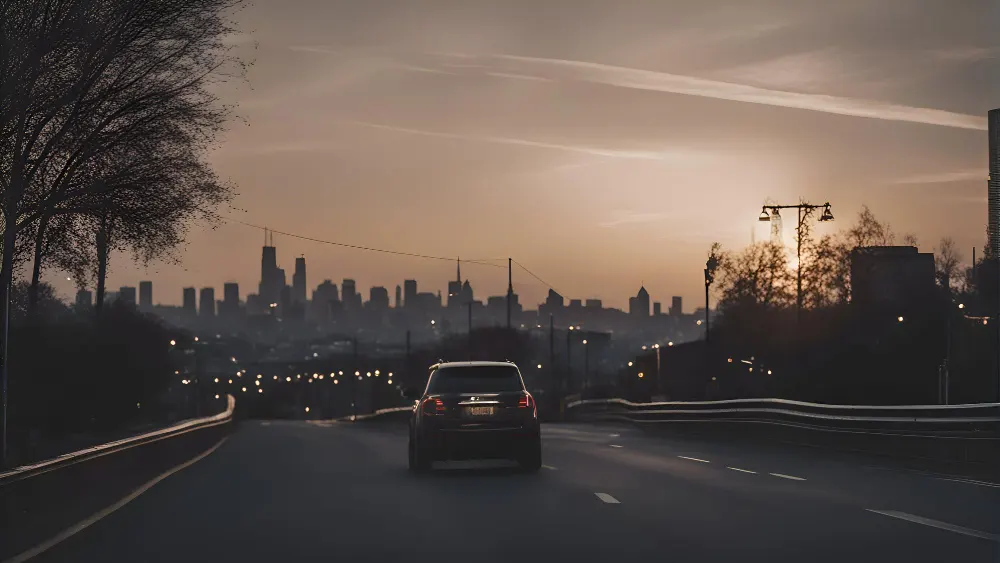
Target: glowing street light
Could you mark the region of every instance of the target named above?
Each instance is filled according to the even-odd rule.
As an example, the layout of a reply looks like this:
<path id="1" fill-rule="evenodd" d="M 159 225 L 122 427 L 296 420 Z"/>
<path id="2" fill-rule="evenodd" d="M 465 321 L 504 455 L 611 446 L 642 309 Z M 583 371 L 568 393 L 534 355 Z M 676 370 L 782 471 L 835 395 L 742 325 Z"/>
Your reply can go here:
<path id="1" fill-rule="evenodd" d="M 176 345 L 176 341 L 172 339 L 171 341 L 170 339 L 170 344 L 171 346 L 175 346 Z"/>
<path id="2" fill-rule="evenodd" d="M 627 367 L 631 367 L 633 366 L 633 362 L 631 361 L 629 361 L 627 365 L 629 366 Z"/>
<path id="3" fill-rule="evenodd" d="M 959 309 L 964 309 L 964 305 L 963 303 L 959 303 L 958 306 Z"/>
<path id="4" fill-rule="evenodd" d="M 897 319 L 898 322 L 902 323 L 904 321 L 904 317 L 902 316 L 898 316 Z"/>
<path id="5" fill-rule="evenodd" d="M 675 344 L 671 341 L 669 342 L 668 343 L 668 347 L 671 347 Z"/>
<path id="6" fill-rule="evenodd" d="M 537 364 L 537 369 L 542 369 L 542 364 L 540 363 Z"/>

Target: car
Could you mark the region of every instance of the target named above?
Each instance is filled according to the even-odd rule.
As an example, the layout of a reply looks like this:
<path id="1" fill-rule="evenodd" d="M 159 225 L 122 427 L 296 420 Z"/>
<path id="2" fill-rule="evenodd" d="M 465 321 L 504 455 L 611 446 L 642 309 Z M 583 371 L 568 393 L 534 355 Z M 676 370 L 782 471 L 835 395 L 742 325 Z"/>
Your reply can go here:
<path id="1" fill-rule="evenodd" d="M 526 389 L 519 368 L 512 362 L 469 361 L 440 363 L 431 366 L 427 384 L 422 393 L 415 389 L 406 390 L 407 397 L 414 400 L 409 426 L 408 460 L 411 472 L 422 472 L 430 469 L 434 461 L 481 459 L 508 459 L 516 461 L 525 472 L 537 472 L 542 464 L 540 429 L 536 401 Z"/>

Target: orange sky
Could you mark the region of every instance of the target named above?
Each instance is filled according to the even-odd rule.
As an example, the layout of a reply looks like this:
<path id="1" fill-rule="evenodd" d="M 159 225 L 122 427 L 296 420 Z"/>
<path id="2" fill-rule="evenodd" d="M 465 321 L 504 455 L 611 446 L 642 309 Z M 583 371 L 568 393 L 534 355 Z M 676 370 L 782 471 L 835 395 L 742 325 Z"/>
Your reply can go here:
<path id="1" fill-rule="evenodd" d="M 247 84 L 234 84 L 222 93 L 250 124 L 236 122 L 210 158 L 219 173 L 239 186 L 232 217 L 311 237 L 417 253 L 472 258 L 515 258 L 568 297 L 601 297 L 607 306 L 623 307 L 642 282 L 659 302 L 681 294 L 688 312 L 702 301 L 701 268 L 713 240 L 733 249 L 767 234 L 755 219 L 764 200 L 831 202 L 840 226 L 846 226 L 865 202 L 900 233 L 915 233 L 926 251 L 942 236 L 953 236 L 968 255 L 985 239 L 986 111 L 1000 104 L 1000 42 L 983 13 L 1000 14 L 987 0 L 957 4 L 893 1 L 657 2 L 558 0 L 446 1 L 264 0 L 239 15 L 245 33 L 233 41 L 256 60 Z M 263 233 L 239 224 L 193 225 L 179 265 L 160 263 L 142 269 L 126 255 L 113 257 L 109 288 L 153 279 L 155 302 L 178 304 L 183 286 L 216 286 L 237 280 L 243 295 L 257 290 Z M 374 254 L 276 236 L 279 262 L 290 278 L 295 255 L 307 256 L 310 290 L 324 279 L 355 278 L 367 299 L 367 287 L 417 278 L 423 290 L 441 290 L 454 275 L 454 263 Z M 480 297 L 505 291 L 505 270 L 471 265 L 462 268 Z M 515 288 L 531 308 L 544 298 L 545 286 L 515 270 Z M 73 288 L 65 276 L 51 270 L 45 274 L 67 296 Z"/>

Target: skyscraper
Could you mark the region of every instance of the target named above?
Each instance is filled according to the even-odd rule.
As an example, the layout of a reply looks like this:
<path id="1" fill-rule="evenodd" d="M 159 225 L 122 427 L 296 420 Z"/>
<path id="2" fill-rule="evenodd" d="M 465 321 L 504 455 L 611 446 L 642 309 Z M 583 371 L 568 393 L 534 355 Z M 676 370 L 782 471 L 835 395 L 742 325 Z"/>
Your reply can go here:
<path id="1" fill-rule="evenodd" d="M 395 292 L 395 300 L 394 307 L 399 309 L 402 305 L 402 289 L 400 285 L 397 285 Z"/>
<path id="2" fill-rule="evenodd" d="M 646 289 L 642 286 L 635 297 L 629 298 L 629 314 L 637 316 L 646 317 L 650 317 L 650 297 Z"/>
<path id="3" fill-rule="evenodd" d="M 412 305 L 416 305 L 417 285 L 416 280 L 404 280 L 404 286 L 403 290 L 404 296 L 404 307 Z"/>
<path id="4" fill-rule="evenodd" d="M 152 296 L 152 281 L 140 281 L 139 286 L 139 309 L 142 311 L 151 311 L 153 307 Z"/>
<path id="5" fill-rule="evenodd" d="M 293 303 L 304 304 L 306 301 L 306 265 L 304 256 L 295 258 L 295 270 L 293 275 L 292 298 Z"/>
<path id="6" fill-rule="evenodd" d="M 125 303 L 134 307 L 136 306 L 136 288 L 128 286 L 123 286 L 119 288 L 118 301 Z"/>
<path id="7" fill-rule="evenodd" d="M 388 309 L 389 305 L 389 295 L 387 289 L 381 286 L 375 286 L 370 288 L 370 297 L 367 306 L 369 309 L 377 311 L 382 311 Z"/>
<path id="8" fill-rule="evenodd" d="M 462 305 L 462 282 L 460 268 L 460 259 L 457 263 L 457 275 L 455 280 L 448 282 L 448 292 L 447 307 L 452 308 Z"/>
<path id="9" fill-rule="evenodd" d="M 265 245 L 262 250 L 261 271 L 261 277 L 259 287 L 259 294 L 261 299 L 267 304 L 276 303 L 280 300 L 280 295 L 281 287 L 284 285 L 283 274 L 277 267 L 276 255 L 276 249 L 273 245 L 273 233 L 270 240 L 268 238 L 268 231 L 265 229 Z"/>
<path id="10" fill-rule="evenodd" d="M 190 316 L 196 315 L 197 311 L 197 303 L 196 288 L 192 287 L 183 288 L 183 309 L 185 313 Z"/>
<path id="11" fill-rule="evenodd" d="M 357 310 L 356 305 L 357 305 L 356 301 L 360 301 L 360 296 L 356 291 L 356 285 L 355 280 L 344 278 L 342 284 L 341 295 L 345 311 L 350 311 Z"/>
<path id="12" fill-rule="evenodd" d="M 671 305 L 668 313 L 672 316 L 679 316 L 683 314 L 682 300 L 682 296 L 673 296 L 671 301 Z"/>
<path id="13" fill-rule="evenodd" d="M 216 313 L 216 305 L 214 295 L 214 288 L 211 287 L 201 288 L 200 296 L 199 311 L 201 317 L 215 317 Z"/>
<path id="14" fill-rule="evenodd" d="M 238 283 L 232 282 L 224 283 L 224 293 L 223 300 L 218 312 L 220 317 L 234 318 L 240 313 L 240 304 L 239 287 Z"/>
<path id="15" fill-rule="evenodd" d="M 993 258 L 1000 257 L 1000 109 L 993 109 L 988 112 L 988 136 L 989 158 L 988 193 L 988 233 L 990 250 Z"/>

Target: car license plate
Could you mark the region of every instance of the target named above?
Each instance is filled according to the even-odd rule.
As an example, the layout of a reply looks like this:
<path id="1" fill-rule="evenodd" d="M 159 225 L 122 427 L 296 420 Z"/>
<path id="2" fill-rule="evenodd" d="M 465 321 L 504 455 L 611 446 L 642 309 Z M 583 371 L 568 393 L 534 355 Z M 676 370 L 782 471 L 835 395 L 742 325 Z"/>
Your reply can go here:
<path id="1" fill-rule="evenodd" d="M 490 406 L 477 406 L 473 407 L 466 407 L 466 413 L 470 416 L 492 416 L 494 413 L 494 407 Z"/>

